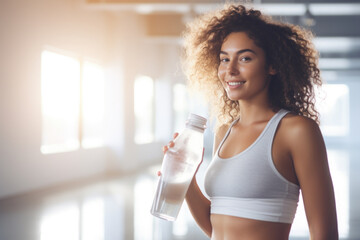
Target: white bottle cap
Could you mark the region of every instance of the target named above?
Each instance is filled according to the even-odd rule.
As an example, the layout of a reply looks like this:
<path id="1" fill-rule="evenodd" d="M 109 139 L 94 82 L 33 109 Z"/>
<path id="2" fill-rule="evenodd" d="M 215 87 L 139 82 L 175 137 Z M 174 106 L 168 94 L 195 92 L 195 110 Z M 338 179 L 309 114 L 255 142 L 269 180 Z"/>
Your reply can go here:
<path id="1" fill-rule="evenodd" d="M 201 116 L 191 113 L 190 112 L 188 119 L 187 124 L 190 124 L 194 126 L 199 128 L 204 129 L 206 128 L 206 125 L 207 119 Z"/>

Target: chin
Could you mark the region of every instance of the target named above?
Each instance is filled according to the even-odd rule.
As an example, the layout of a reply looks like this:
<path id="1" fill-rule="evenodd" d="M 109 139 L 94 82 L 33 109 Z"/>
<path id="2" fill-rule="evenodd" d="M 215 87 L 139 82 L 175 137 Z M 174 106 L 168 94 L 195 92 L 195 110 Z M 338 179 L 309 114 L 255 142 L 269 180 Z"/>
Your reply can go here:
<path id="1" fill-rule="evenodd" d="M 241 100 L 241 96 L 237 96 L 232 94 L 227 94 L 227 96 L 230 100 L 235 101 Z"/>

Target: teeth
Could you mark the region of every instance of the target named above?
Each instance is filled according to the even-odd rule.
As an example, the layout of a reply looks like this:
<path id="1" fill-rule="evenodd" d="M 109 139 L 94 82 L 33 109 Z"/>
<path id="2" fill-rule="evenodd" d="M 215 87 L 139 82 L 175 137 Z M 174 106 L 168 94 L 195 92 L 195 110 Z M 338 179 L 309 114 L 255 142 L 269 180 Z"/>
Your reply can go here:
<path id="1" fill-rule="evenodd" d="M 243 81 L 241 82 L 228 82 L 229 85 L 232 86 L 240 85 L 246 83 Z"/>

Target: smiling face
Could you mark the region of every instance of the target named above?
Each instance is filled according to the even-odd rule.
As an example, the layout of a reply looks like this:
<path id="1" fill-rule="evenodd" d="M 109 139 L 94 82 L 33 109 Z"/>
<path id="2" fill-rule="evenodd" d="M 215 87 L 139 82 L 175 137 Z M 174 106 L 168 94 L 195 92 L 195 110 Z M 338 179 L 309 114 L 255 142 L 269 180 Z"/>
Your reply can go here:
<path id="1" fill-rule="evenodd" d="M 222 45 L 220 55 L 220 63 L 218 69 L 218 75 L 220 80 L 230 99 L 235 101 L 238 100 L 254 100 L 260 98 L 267 99 L 268 95 L 269 78 L 269 74 L 275 74 L 274 70 L 270 67 L 267 66 L 266 61 L 265 52 L 259 47 L 255 43 L 245 32 L 233 32 L 227 36 Z"/>

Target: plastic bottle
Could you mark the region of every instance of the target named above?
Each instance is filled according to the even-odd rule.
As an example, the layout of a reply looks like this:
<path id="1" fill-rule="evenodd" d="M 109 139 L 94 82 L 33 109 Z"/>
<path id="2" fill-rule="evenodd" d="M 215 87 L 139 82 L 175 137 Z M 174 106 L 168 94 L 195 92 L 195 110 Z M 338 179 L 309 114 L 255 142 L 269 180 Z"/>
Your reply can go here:
<path id="1" fill-rule="evenodd" d="M 186 123 L 186 127 L 177 137 L 174 141 L 174 147 L 168 149 L 164 157 L 161 169 L 162 173 L 159 180 L 153 203 L 150 213 L 157 217 L 171 221 L 177 220 L 176 219 L 183 202 L 190 183 L 202 159 L 203 149 L 203 134 L 206 127 L 206 118 L 191 113 Z"/>

